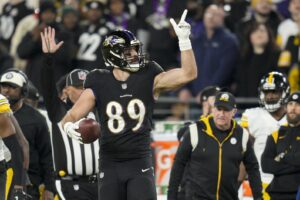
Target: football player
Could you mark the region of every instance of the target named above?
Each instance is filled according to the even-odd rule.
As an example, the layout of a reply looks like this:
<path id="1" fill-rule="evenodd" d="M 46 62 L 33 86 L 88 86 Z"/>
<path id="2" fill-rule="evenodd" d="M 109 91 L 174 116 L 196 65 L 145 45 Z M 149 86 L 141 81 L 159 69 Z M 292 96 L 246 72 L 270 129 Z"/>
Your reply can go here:
<path id="1" fill-rule="evenodd" d="M 102 50 L 103 56 L 107 69 L 99 70 L 95 70 L 89 73 L 85 82 L 85 89 L 76 103 L 62 121 L 65 132 L 74 138 L 81 140 L 80 133 L 76 132 L 79 123 L 75 122 L 84 116 L 96 106 L 98 112 L 101 126 L 100 155 L 99 191 L 101 200 L 138 200 L 142 199 L 157 200 L 153 167 L 150 148 L 150 135 L 152 124 L 152 118 L 153 108 L 155 101 L 158 97 L 160 92 L 167 90 L 171 90 L 182 86 L 197 77 L 197 68 L 194 55 L 189 37 L 190 35 L 190 26 L 185 20 L 187 12 L 185 10 L 178 25 L 172 18 L 170 21 L 177 35 L 181 52 L 181 63 L 182 67 L 163 72 L 162 68 L 154 61 L 146 62 L 141 47 L 141 43 L 130 31 L 124 30 L 115 31 L 108 35 L 102 44 Z"/>
<path id="2" fill-rule="evenodd" d="M 259 96 L 261 107 L 254 108 L 245 110 L 242 116 L 241 125 L 249 130 L 250 134 L 254 139 L 254 150 L 258 160 L 260 167 L 260 171 L 264 190 L 271 181 L 273 176 L 270 174 L 263 173 L 261 166 L 261 156 L 264 150 L 266 143 L 267 138 L 270 134 L 276 130 L 282 125 L 287 123 L 286 116 L 286 111 L 285 104 L 290 92 L 290 87 L 288 82 L 286 78 L 282 73 L 273 71 L 269 73 L 262 78 L 259 85 Z M 264 199 L 270 199 L 268 194 L 264 192 Z"/>

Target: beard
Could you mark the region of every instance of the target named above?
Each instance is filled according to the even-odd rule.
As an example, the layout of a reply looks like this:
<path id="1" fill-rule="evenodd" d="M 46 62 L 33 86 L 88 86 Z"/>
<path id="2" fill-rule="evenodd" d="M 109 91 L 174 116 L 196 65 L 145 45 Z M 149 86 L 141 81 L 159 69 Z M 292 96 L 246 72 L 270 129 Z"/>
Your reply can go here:
<path id="1" fill-rule="evenodd" d="M 9 98 L 8 100 L 10 105 L 12 106 L 19 102 L 21 99 L 22 98 Z"/>
<path id="2" fill-rule="evenodd" d="M 299 115 L 292 113 L 295 115 L 292 115 L 288 113 L 287 116 L 287 120 L 289 124 L 295 125 L 299 123 L 300 121 L 300 115 Z"/>

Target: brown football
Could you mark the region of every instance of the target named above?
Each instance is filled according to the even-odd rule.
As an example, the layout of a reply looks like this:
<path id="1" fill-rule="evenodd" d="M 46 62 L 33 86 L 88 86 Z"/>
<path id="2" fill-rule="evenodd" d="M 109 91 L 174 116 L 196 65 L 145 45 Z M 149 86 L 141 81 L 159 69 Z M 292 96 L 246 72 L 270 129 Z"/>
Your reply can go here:
<path id="1" fill-rule="evenodd" d="M 88 118 L 83 120 L 79 123 L 79 128 L 77 131 L 81 133 L 82 141 L 84 143 L 91 143 L 98 139 L 100 136 L 100 124 L 96 121 L 93 119 Z"/>

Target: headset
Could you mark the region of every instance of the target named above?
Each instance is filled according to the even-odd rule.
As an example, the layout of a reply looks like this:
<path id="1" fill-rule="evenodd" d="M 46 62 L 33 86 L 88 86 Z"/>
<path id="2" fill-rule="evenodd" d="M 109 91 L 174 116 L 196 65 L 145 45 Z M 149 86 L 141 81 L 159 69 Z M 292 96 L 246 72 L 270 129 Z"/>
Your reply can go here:
<path id="1" fill-rule="evenodd" d="M 21 93 L 23 97 L 27 97 L 28 93 L 28 78 L 26 74 L 22 71 L 17 69 L 9 69 L 5 71 L 1 74 L 0 80 L 2 80 L 2 77 L 7 75 L 10 72 L 14 72 L 19 74 L 23 77 L 23 81 L 24 81 L 23 85 L 21 89 Z M 0 83 L 1 85 L 1 81 Z"/>

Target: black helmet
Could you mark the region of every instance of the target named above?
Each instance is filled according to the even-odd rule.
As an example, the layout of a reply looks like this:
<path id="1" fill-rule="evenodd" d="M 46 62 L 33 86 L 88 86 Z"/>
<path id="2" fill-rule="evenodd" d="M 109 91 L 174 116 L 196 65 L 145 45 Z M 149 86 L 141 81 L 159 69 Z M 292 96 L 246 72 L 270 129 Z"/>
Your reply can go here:
<path id="1" fill-rule="evenodd" d="M 290 93 L 290 87 L 286 77 L 281 73 L 279 72 L 273 71 L 264 76 L 263 77 L 260 82 L 258 90 L 261 105 L 269 112 L 274 112 L 280 108 L 283 104 L 285 104 L 288 97 Z M 269 103 L 265 101 L 265 91 L 279 91 L 281 92 L 281 96 L 277 102 L 275 103 Z"/>
<path id="2" fill-rule="evenodd" d="M 142 53 L 142 44 L 134 35 L 134 34 L 127 30 L 118 30 L 109 34 L 104 41 L 102 45 L 102 52 L 105 64 L 108 67 L 114 67 L 130 71 L 131 72 L 135 72 L 137 71 L 145 65 L 145 57 Z M 124 55 L 124 54 L 125 49 L 135 48 L 137 52 L 137 56 L 128 56 Z"/>

